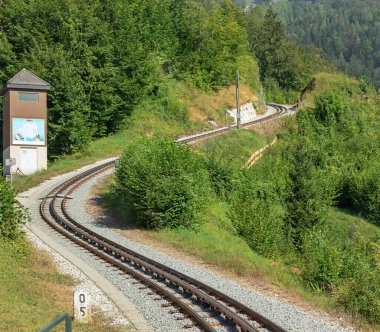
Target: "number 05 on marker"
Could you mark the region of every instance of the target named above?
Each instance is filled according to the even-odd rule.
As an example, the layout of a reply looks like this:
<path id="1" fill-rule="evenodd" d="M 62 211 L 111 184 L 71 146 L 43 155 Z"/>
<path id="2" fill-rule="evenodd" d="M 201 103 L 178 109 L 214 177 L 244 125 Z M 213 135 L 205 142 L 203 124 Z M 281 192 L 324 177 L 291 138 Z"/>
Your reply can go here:
<path id="1" fill-rule="evenodd" d="M 78 322 L 87 323 L 91 320 L 90 299 L 89 294 L 84 291 L 80 290 L 76 290 L 75 292 L 74 290 L 74 317 Z"/>

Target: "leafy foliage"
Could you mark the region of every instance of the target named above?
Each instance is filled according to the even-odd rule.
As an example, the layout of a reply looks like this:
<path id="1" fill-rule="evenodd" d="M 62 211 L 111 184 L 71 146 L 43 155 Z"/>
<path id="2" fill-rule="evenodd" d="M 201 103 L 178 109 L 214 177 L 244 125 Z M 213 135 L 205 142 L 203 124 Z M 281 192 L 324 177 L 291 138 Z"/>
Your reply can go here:
<path id="1" fill-rule="evenodd" d="M 171 140 L 155 139 L 141 139 L 140 141 L 129 146 L 123 154 L 118 163 L 116 175 L 117 179 L 116 185 L 113 190 L 113 194 L 117 198 L 122 210 L 128 210 L 140 225 L 147 228 L 196 228 L 200 222 L 205 206 L 207 194 L 210 194 L 208 183 L 208 176 L 205 170 L 203 158 L 195 154 L 186 146 L 178 145 Z"/>
<path id="2" fill-rule="evenodd" d="M 2 238 L 14 240 L 22 233 L 20 226 L 24 224 L 29 218 L 28 214 L 24 207 L 16 200 L 14 193 L 7 182 L 5 182 L 4 178 L 0 176 L 0 239 Z M 0 167 L 0 171 L 2 174 L 2 170 Z"/>
<path id="3" fill-rule="evenodd" d="M 48 96 L 49 144 L 49 156 L 53 158 L 85 149 L 92 139 L 108 135 L 123 127 L 131 114 L 143 100 L 156 97 L 164 80 L 171 78 L 179 79 L 206 91 L 230 85 L 234 81 L 235 69 L 241 69 L 243 78 L 247 83 L 257 86 L 257 78 L 249 76 L 256 71 L 256 64 L 249 54 L 248 45 L 242 14 L 231 1 L 166 0 L 162 1 L 105 1 L 97 0 L 90 3 L 83 0 L 38 0 L 34 1 L 8 0 L 1 5 L 0 16 L 0 85 L 24 66 L 28 68 L 51 84 L 52 88 Z"/>
<path id="4" fill-rule="evenodd" d="M 215 157 L 211 155 L 206 160 L 206 168 L 208 172 L 210 180 L 211 186 L 217 195 L 222 198 L 226 198 L 233 187 L 234 178 L 232 174 L 233 169 Z"/>
<path id="5" fill-rule="evenodd" d="M 231 209 L 229 215 L 239 235 L 243 237 L 251 248 L 257 252 L 268 257 L 278 256 L 285 247 L 284 217 L 285 211 L 280 201 L 276 186 L 276 181 L 262 180 L 255 179 L 251 176 L 247 175 L 242 175 L 236 184 L 230 199 L 230 203 Z"/>
<path id="6" fill-rule="evenodd" d="M 297 248 L 302 247 L 302 238 L 304 234 L 319 226 L 326 220 L 326 216 L 328 209 L 332 203 L 332 198 L 334 187 L 330 185 L 331 179 L 321 170 L 319 157 L 321 158 L 319 151 L 313 149 L 308 141 L 304 139 L 301 139 L 293 145 L 291 153 L 293 158 L 291 159 L 292 167 L 289 173 L 289 180 L 288 194 L 285 200 L 287 208 L 287 221 L 292 239 Z"/>
<path id="7" fill-rule="evenodd" d="M 378 0 L 370 0 L 365 2 L 358 0 L 341 0 L 337 1 L 331 0 L 314 1 L 308 0 L 291 0 L 289 1 L 276 1 L 273 5 L 275 9 L 281 16 L 292 39 L 306 45 L 311 44 L 318 48 L 323 49 L 328 59 L 338 66 L 338 68 L 351 75 L 358 77 L 364 76 L 374 85 L 378 88 L 380 84 L 380 46 L 378 37 L 380 33 L 380 12 Z"/>

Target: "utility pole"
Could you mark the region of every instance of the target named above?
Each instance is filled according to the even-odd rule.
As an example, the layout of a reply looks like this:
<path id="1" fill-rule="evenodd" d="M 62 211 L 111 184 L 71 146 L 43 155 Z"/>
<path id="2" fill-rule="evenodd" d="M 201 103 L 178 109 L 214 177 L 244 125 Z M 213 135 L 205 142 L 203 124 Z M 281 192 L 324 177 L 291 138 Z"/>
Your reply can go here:
<path id="1" fill-rule="evenodd" d="M 240 104 L 240 99 L 239 82 L 239 72 L 240 71 L 236 70 L 236 96 L 237 114 L 237 128 L 240 129 L 241 127 L 241 121 Z"/>

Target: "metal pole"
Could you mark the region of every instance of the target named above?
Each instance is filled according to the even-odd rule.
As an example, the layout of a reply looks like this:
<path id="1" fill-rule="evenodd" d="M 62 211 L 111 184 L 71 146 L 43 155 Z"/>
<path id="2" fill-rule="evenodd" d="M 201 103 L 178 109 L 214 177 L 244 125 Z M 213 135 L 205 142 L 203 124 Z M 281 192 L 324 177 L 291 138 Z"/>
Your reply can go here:
<path id="1" fill-rule="evenodd" d="M 41 332 L 47 332 L 51 330 L 62 322 L 65 321 L 65 332 L 72 332 L 72 325 L 71 318 L 68 313 L 66 313 L 58 317 L 53 321 L 38 331 Z"/>
<path id="2" fill-rule="evenodd" d="M 72 321 L 71 317 L 67 314 L 66 317 L 65 332 L 72 332 Z"/>
<path id="3" fill-rule="evenodd" d="M 240 100 L 239 83 L 239 73 L 237 69 L 236 74 L 236 95 L 237 113 L 237 128 L 240 129 L 241 127 L 241 122 L 240 105 Z"/>

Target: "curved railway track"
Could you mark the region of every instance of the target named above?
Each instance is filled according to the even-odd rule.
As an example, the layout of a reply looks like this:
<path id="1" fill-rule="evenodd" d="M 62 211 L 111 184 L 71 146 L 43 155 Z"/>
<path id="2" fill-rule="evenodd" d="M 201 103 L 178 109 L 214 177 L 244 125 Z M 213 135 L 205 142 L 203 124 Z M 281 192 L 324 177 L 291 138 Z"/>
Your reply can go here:
<path id="1" fill-rule="evenodd" d="M 115 162 L 110 162 L 84 172 L 68 180 L 52 190 L 42 201 L 40 205 L 40 213 L 43 219 L 54 229 L 78 245 L 86 249 L 93 254 L 101 258 L 109 264 L 126 273 L 153 290 L 152 295 L 157 294 L 168 301 L 168 306 L 173 306 L 177 308 L 173 313 L 181 312 L 184 318 L 190 318 L 196 326 L 205 331 L 216 331 L 215 326 L 222 325 L 234 325 L 241 331 L 266 331 L 283 332 L 283 329 L 253 310 L 215 289 L 151 259 L 122 246 L 86 228 L 71 217 L 67 211 L 67 204 L 69 196 L 81 185 L 92 177 L 113 167 Z"/>
<path id="2" fill-rule="evenodd" d="M 184 326 L 190 328 L 195 326 L 204 331 L 213 332 L 217 331 L 219 326 L 227 326 L 228 330 L 234 329 L 238 331 L 257 332 L 264 331 L 285 332 L 285 330 L 255 311 L 232 298 L 213 288 L 178 271 L 137 253 L 88 229 L 75 220 L 68 212 L 67 208 L 69 196 L 83 184 L 93 177 L 114 167 L 116 162 L 112 161 L 95 167 L 69 179 L 50 191 L 42 200 L 40 206 L 40 215 L 49 226 L 69 239 L 76 244 L 92 253 L 114 267 L 134 278 L 143 286 L 139 288 L 149 287 L 152 295 L 158 295 L 158 299 L 164 299 L 168 302 L 164 306 L 176 308 L 169 313 L 182 313 L 177 319 L 188 319 L 193 322 Z M 278 105 L 278 111 L 269 118 L 283 114 L 284 110 Z M 243 124 L 246 127 L 257 123 Z M 200 139 L 205 139 L 202 135 Z"/>
<path id="3" fill-rule="evenodd" d="M 213 130 L 189 136 L 179 138 L 175 142 L 182 143 L 192 144 L 204 139 L 219 135 L 227 132 L 232 129 L 237 128 L 237 124 L 232 126 L 229 126 L 220 128 Z M 283 106 L 278 104 L 269 103 L 266 105 L 273 107 L 276 111 L 274 114 L 251 121 L 240 124 L 242 128 L 248 128 L 258 124 L 266 122 L 274 119 L 284 115 L 287 113 L 287 109 Z"/>

